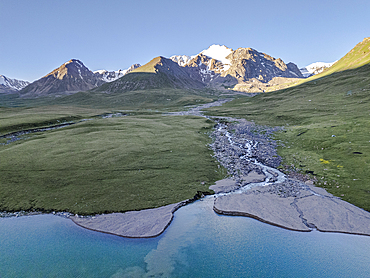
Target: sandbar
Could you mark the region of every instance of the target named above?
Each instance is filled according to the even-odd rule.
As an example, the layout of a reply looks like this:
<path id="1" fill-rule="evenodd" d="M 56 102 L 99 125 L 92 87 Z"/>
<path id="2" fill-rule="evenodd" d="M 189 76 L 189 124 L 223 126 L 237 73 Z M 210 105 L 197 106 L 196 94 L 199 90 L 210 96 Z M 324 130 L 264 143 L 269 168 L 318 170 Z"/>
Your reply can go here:
<path id="1" fill-rule="evenodd" d="M 123 213 L 115 213 L 98 215 L 91 217 L 85 217 L 71 216 L 70 219 L 79 226 L 92 230 L 116 235 L 131 238 L 148 238 L 157 236 L 164 232 L 164 231 L 171 222 L 173 218 L 173 213 L 180 207 L 186 203 L 181 201 L 180 203 L 172 204 L 158 208 L 148 209 L 137 211 L 131 211 Z"/>

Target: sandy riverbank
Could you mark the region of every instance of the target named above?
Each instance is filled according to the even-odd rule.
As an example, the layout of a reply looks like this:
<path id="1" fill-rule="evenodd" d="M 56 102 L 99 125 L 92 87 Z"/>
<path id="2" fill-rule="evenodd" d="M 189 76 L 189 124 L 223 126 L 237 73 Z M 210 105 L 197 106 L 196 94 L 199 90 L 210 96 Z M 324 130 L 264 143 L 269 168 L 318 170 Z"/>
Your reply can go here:
<path id="1" fill-rule="evenodd" d="M 173 217 L 173 213 L 184 204 L 180 203 L 177 203 L 158 208 L 137 211 L 133 211 L 122 213 L 117 213 L 98 215 L 91 217 L 85 217 L 71 216 L 70 219 L 79 226 L 92 230 L 116 235 L 125 237 L 136 238 L 146 238 L 158 236 L 164 231 L 171 222 Z"/>

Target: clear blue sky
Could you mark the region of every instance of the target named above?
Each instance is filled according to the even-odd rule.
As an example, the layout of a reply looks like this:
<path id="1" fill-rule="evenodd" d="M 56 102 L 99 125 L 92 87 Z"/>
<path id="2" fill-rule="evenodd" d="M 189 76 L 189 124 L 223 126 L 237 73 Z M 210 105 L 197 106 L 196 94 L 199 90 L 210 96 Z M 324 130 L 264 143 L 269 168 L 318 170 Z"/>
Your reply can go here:
<path id="1" fill-rule="evenodd" d="M 370 1 L 366 0 L 337 1 L 315 0 L 262 0 L 258 1 L 238 0 L 229 1 L 209 0 L 189 0 L 185 1 L 173 0 L 132 0 L 128 1 L 110 0 L 70 0 L 0 0 L 0 73 L 8 77 L 32 81 L 38 79 L 72 58 L 80 59 L 90 70 L 106 69 L 111 70 L 125 69 L 134 63 L 144 64 L 159 55 L 167 57 L 177 54 L 194 55 L 214 44 L 222 44 L 234 49 L 241 47 L 251 47 L 274 57 L 283 59 L 286 63 L 293 62 L 302 67 L 317 61 L 330 62 L 339 59 L 365 37 L 370 37 Z"/>

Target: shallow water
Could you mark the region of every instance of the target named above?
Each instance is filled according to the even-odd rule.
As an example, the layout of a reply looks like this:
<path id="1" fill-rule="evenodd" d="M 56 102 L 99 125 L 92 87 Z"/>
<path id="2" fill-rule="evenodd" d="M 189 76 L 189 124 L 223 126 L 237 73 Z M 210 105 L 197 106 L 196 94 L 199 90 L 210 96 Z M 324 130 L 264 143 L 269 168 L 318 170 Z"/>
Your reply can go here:
<path id="1" fill-rule="evenodd" d="M 212 211 L 213 196 L 180 208 L 175 214 L 174 220 L 169 227 L 161 236 L 151 239 L 128 239 L 87 230 L 77 226 L 71 220 L 51 215 L 43 215 L 0 219 L 0 277 L 175 277 L 367 277 L 370 272 L 370 237 L 340 234 L 313 232 L 307 233 L 295 232 L 268 225 L 250 218 L 217 215 Z"/>
<path id="2" fill-rule="evenodd" d="M 149 239 L 135 240 L 91 231 L 81 228 L 68 219 L 51 215 L 28 216 L 7 218 L 0 219 L 0 277 L 109 277 L 121 269 L 133 266 L 146 267 L 143 259 L 149 251 L 157 246 L 158 239 Z"/>

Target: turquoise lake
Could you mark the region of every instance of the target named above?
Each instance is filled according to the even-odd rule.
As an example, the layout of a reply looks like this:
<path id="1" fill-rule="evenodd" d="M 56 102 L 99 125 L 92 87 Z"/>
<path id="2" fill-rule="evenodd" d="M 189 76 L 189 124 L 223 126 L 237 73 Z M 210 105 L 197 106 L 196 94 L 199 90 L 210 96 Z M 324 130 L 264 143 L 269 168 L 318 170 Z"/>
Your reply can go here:
<path id="1" fill-rule="evenodd" d="M 290 231 L 269 225 L 250 218 L 218 215 L 212 211 L 213 196 L 181 208 L 175 214 L 174 220 L 166 231 L 159 237 L 148 239 L 129 239 L 87 230 L 76 225 L 71 220 L 51 215 L 42 215 L 0 219 L 0 277 L 215 277 L 369 277 L 370 269 L 370 237 L 343 234 L 312 232 L 306 233 Z"/>

